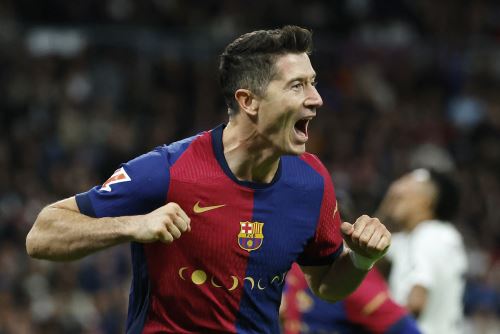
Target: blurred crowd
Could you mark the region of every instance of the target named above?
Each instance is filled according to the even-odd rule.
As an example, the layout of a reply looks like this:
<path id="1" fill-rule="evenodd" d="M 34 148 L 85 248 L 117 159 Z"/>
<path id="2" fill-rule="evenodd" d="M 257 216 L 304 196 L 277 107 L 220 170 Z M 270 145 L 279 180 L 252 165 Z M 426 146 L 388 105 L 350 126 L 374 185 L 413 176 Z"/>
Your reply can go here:
<path id="1" fill-rule="evenodd" d="M 107 250 L 74 263 L 52 263 L 29 259 L 24 250 L 25 236 L 40 209 L 55 200 L 82 192 L 106 180 L 120 163 L 160 145 L 215 127 L 226 120 L 227 114 L 217 82 L 217 62 L 224 45 L 243 32 L 295 23 L 314 30 L 316 52 L 312 58 L 324 104 L 313 122 L 308 150 L 318 155 L 328 167 L 338 190 L 350 193 L 360 213 L 373 213 L 390 181 L 414 167 L 425 166 L 453 173 L 461 188 L 462 206 L 455 222 L 465 237 L 470 263 L 464 300 L 469 333 L 500 333 L 500 210 L 500 138 L 500 3 L 492 0 L 464 1 L 357 0 L 319 1 L 110 0 L 66 1 L 1 0 L 0 11 L 0 333 L 123 333 L 130 280 L 128 245 Z"/>

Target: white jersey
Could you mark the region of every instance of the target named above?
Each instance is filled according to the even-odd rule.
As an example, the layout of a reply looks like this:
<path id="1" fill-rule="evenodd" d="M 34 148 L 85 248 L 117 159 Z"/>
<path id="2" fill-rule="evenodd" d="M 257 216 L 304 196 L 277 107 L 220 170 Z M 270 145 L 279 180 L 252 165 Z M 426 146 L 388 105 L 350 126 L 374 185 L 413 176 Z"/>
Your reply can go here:
<path id="1" fill-rule="evenodd" d="M 433 220 L 420 223 L 414 230 L 408 233 L 404 232 L 393 234 L 391 246 L 388 253 L 388 257 L 392 262 L 392 268 L 389 280 L 390 288 L 395 300 L 401 304 L 406 306 L 408 295 L 412 287 L 417 284 L 426 288 L 428 292 L 427 304 L 420 314 L 418 321 L 419 326 L 424 334 L 453 334 L 462 332 L 463 324 L 463 307 L 462 300 L 465 283 L 464 277 L 467 267 L 467 259 L 461 235 L 450 223 Z"/>

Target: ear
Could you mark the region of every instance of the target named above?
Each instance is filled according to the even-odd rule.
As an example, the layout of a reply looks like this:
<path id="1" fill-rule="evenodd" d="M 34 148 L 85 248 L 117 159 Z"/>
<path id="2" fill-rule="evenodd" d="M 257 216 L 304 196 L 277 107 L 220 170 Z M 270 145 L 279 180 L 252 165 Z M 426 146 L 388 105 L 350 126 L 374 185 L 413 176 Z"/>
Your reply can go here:
<path id="1" fill-rule="evenodd" d="M 235 93 L 235 98 L 239 105 L 240 110 L 244 112 L 251 117 L 255 117 L 257 114 L 260 100 L 249 90 L 245 89 L 238 89 Z"/>

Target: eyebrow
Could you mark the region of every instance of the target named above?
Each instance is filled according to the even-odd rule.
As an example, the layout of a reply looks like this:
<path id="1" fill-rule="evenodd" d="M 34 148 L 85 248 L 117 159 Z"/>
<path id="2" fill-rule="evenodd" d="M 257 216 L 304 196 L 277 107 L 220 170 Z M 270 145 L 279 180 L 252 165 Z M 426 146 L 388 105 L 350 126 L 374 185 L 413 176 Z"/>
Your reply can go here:
<path id="1" fill-rule="evenodd" d="M 305 76 L 300 76 L 294 77 L 286 82 L 286 85 L 288 85 L 295 81 L 305 81 L 310 78 L 310 79 L 315 80 L 317 78 L 317 74 L 315 72 L 311 77 Z"/>

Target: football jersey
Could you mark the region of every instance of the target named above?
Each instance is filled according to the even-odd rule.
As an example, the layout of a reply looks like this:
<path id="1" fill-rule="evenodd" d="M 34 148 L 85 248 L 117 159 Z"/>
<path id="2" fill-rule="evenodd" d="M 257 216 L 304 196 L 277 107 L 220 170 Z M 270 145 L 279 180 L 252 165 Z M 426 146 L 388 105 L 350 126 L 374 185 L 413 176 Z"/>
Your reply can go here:
<path id="1" fill-rule="evenodd" d="M 294 265 L 287 276 L 283 297 L 283 303 L 281 312 L 283 323 L 282 334 L 365 334 L 420 334 L 415 321 L 404 308 L 397 304 L 390 298 L 387 285 L 381 275 L 375 268 L 370 271 L 357 289 L 343 300 L 335 303 L 328 302 L 320 299 L 311 292 L 303 275 L 298 266 Z"/>
<path id="2" fill-rule="evenodd" d="M 465 274 L 467 270 L 467 259 L 462 237 L 456 228 L 450 223 L 437 220 L 429 220 L 420 223 L 410 232 L 401 232 L 393 234 L 392 243 L 387 255 L 392 262 L 392 267 L 389 282 L 390 287 L 396 301 L 407 304 L 408 296 L 413 286 L 418 285 L 425 287 L 428 293 L 426 305 L 420 313 L 418 322 L 424 334 L 438 334 L 443 333 L 456 334 L 464 332 L 463 305 L 462 301 L 465 285 Z"/>
<path id="3" fill-rule="evenodd" d="M 342 252 L 342 239 L 340 231 L 340 217 L 336 207 L 334 189 L 328 172 L 315 156 L 307 153 L 300 156 L 282 156 L 272 182 L 265 184 L 238 180 L 232 173 L 224 157 L 222 139 L 224 124 L 214 129 L 166 146 L 162 146 L 123 165 L 102 185 L 75 196 L 81 213 L 95 217 L 107 217 L 145 214 L 169 202 L 178 203 L 191 219 L 191 229 L 169 245 L 159 242 L 146 244 L 131 242 L 133 277 L 129 300 L 127 333 L 275 333 L 279 331 L 278 311 L 286 274 L 294 261 L 307 266 L 326 265 L 332 263 Z"/>

